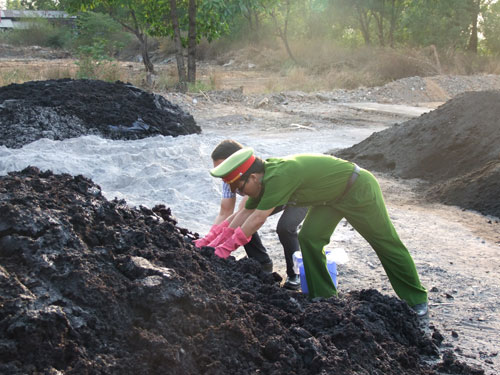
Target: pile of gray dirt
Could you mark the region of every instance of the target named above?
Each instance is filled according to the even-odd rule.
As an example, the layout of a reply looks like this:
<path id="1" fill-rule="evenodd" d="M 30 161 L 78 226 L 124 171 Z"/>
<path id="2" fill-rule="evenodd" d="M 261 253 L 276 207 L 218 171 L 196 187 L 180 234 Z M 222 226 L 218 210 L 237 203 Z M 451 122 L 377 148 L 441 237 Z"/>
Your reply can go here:
<path id="1" fill-rule="evenodd" d="M 403 123 L 373 134 L 364 141 L 349 148 L 335 152 L 335 156 L 354 161 L 364 168 L 389 173 L 402 178 L 418 178 L 427 181 L 426 193 L 429 198 L 438 200 L 444 203 L 478 211 L 484 214 L 500 217 L 500 140 L 500 91 L 467 92 L 447 102 L 433 111 Z"/>

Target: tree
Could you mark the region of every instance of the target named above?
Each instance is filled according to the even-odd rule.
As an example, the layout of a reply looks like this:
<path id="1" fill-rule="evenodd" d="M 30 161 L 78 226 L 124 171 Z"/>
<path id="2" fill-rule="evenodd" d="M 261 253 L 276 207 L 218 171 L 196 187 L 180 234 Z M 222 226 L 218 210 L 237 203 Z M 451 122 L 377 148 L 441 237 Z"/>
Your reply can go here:
<path id="1" fill-rule="evenodd" d="M 373 15 L 362 1 L 353 1 L 353 5 L 356 11 L 359 23 L 360 29 L 364 39 L 366 45 L 371 45 L 370 29 L 370 25 L 371 21 Z"/>
<path id="2" fill-rule="evenodd" d="M 148 23 L 150 24 L 149 33 L 156 36 L 169 37 L 173 39 L 176 47 L 176 57 L 179 82 L 179 88 L 186 89 L 186 82 L 196 82 L 196 47 L 203 36 L 210 42 L 219 37 L 229 30 L 229 24 L 239 10 L 237 0 L 159 0 L 159 10 L 155 12 L 150 12 L 147 16 Z M 184 59 L 184 50 L 187 46 L 188 52 L 188 71 L 186 75 Z"/>
<path id="3" fill-rule="evenodd" d="M 176 49 L 176 59 L 178 71 L 179 87 L 182 92 L 186 92 L 186 74 L 184 62 L 182 42 L 179 22 L 179 18 L 177 12 L 177 4 L 176 0 L 169 0 L 170 8 L 170 19 L 172 27 L 173 37 Z"/>
<path id="4" fill-rule="evenodd" d="M 466 49 L 470 52 L 477 53 L 478 45 L 478 18 L 480 14 L 480 10 L 481 2 L 480 0 L 471 0 L 469 8 L 469 12 L 471 16 L 471 28 L 469 40 Z"/>
<path id="5" fill-rule="evenodd" d="M 132 36 L 128 31 L 124 30 L 122 26 L 107 14 L 94 12 L 85 12 L 79 14 L 76 21 L 78 32 L 73 34 L 73 47 L 77 49 L 87 46 L 97 46 L 99 44 L 103 47 L 102 52 L 107 56 L 115 56 L 119 50 L 123 48 L 126 44 L 130 43 Z"/>
<path id="6" fill-rule="evenodd" d="M 289 45 L 288 38 L 288 24 L 290 15 L 291 7 L 291 0 L 285 0 L 274 4 L 268 8 L 268 13 L 271 17 L 274 23 L 277 34 L 280 39 L 281 39 L 290 58 L 295 64 L 299 64 L 297 60 L 294 56 Z"/>
<path id="7" fill-rule="evenodd" d="M 374 42 L 372 36 L 374 32 L 377 37 L 379 46 L 384 46 L 388 45 L 394 48 L 395 36 L 402 16 L 410 1 L 406 0 L 331 0 L 334 5 L 339 9 L 342 15 L 349 15 L 357 20 L 356 25 L 351 24 L 352 27 L 356 27 L 360 32 L 366 45 L 370 45 Z"/>
<path id="8" fill-rule="evenodd" d="M 120 24 L 125 29 L 135 35 L 141 46 L 141 54 L 144 66 L 148 76 L 155 73 L 154 66 L 149 58 L 148 45 L 148 36 L 147 32 L 150 27 L 147 21 L 147 15 L 151 12 L 155 12 L 158 8 L 158 0 L 66 0 L 62 0 L 63 8 L 71 12 L 88 11 L 99 11 L 107 14 Z"/>
<path id="9" fill-rule="evenodd" d="M 240 11 L 241 13 L 247 21 L 252 34 L 254 36 L 258 39 L 259 37 L 259 31 L 261 22 L 260 18 L 262 13 L 262 8 L 259 0 L 241 0 L 239 3 Z"/>
<path id="10" fill-rule="evenodd" d="M 484 42 L 488 50 L 493 54 L 499 56 L 500 54 L 500 1 L 492 4 L 486 8 L 483 14 L 483 20 L 481 24 L 484 37 Z"/>
<path id="11" fill-rule="evenodd" d="M 20 0 L 21 9 L 36 10 L 58 10 L 60 6 L 58 1 L 52 0 Z"/>
<path id="12" fill-rule="evenodd" d="M 471 23 L 470 6 L 470 0 L 413 0 L 404 13 L 402 23 L 405 38 L 408 43 L 421 46 L 435 45 L 439 48 L 444 48 L 449 47 L 461 49 L 465 49 L 470 36 L 469 29 Z"/>
<path id="13" fill-rule="evenodd" d="M 196 0 L 189 0 L 188 11 L 188 78 L 188 82 L 195 82 L 196 78 L 196 54 L 197 38 L 196 23 L 197 7 Z"/>
<path id="14" fill-rule="evenodd" d="M 332 8 L 337 10 L 340 16 L 344 28 L 352 28 L 360 31 L 366 45 L 371 45 L 372 41 L 371 36 L 371 23 L 374 15 L 370 12 L 369 3 L 370 0 L 331 0 Z M 352 19 L 353 21 L 350 22 L 346 21 Z"/>
<path id="15" fill-rule="evenodd" d="M 367 8 L 375 20 L 377 28 L 376 28 L 380 46 L 384 46 L 388 44 L 392 47 L 394 47 L 394 35 L 400 18 L 404 10 L 407 5 L 407 1 L 403 0 L 372 0 L 366 3 Z"/>
<path id="16" fill-rule="evenodd" d="M 468 8 L 471 22 L 470 27 L 470 35 L 466 50 L 470 52 L 477 53 L 478 49 L 479 39 L 478 35 L 479 33 L 479 27 L 480 19 L 484 19 L 484 14 L 487 13 L 493 0 L 470 0 Z"/>

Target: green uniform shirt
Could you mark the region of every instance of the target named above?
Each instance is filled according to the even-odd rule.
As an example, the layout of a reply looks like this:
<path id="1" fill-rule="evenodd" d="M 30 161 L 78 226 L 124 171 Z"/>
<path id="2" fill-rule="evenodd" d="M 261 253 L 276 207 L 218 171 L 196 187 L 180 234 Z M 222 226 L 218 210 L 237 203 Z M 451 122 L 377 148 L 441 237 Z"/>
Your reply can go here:
<path id="1" fill-rule="evenodd" d="M 249 198 L 245 205 L 247 209 L 267 210 L 281 205 L 288 204 L 300 206 L 311 206 L 318 205 L 333 201 L 341 196 L 354 169 L 354 164 L 332 156 L 317 154 L 300 154 L 282 158 L 270 158 L 265 161 L 265 170 L 262 182 L 262 190 L 259 198 Z"/>

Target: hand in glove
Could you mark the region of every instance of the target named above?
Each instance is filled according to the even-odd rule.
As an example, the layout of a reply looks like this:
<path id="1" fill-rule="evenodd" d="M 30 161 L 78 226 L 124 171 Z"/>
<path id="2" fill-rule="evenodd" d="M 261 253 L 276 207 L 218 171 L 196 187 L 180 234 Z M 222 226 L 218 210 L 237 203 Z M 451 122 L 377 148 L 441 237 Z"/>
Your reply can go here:
<path id="1" fill-rule="evenodd" d="M 246 244 L 249 242 L 252 236 L 247 237 L 239 226 L 234 232 L 234 234 L 223 243 L 215 248 L 215 254 L 222 258 L 226 258 L 230 255 L 232 251 L 236 250 L 237 248 Z"/>
<path id="2" fill-rule="evenodd" d="M 206 236 L 200 239 L 194 241 L 195 246 L 199 248 L 206 246 L 211 242 L 221 233 L 224 228 L 229 226 L 229 222 L 227 221 L 223 221 L 222 223 L 218 224 L 214 224 Z"/>
<path id="3" fill-rule="evenodd" d="M 235 230 L 234 228 L 226 227 L 224 228 L 223 228 L 220 234 L 212 241 L 208 244 L 205 246 L 213 247 L 215 247 L 214 248 L 223 243 L 233 235 Z"/>

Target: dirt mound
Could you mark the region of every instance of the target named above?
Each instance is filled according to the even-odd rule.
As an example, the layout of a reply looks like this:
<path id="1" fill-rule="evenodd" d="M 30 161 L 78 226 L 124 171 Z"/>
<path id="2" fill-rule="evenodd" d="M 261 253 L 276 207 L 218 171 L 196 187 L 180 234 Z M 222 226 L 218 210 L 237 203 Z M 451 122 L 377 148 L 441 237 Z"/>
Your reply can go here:
<path id="1" fill-rule="evenodd" d="M 447 203 L 451 203 L 467 208 L 475 209 L 483 213 L 500 217 L 498 198 L 500 194 L 500 186 L 498 178 L 498 170 L 491 166 L 498 166 L 500 159 L 500 98 L 500 91 L 467 92 L 449 101 L 432 112 L 380 132 L 375 133 L 361 143 L 335 153 L 337 156 L 358 162 L 362 166 L 370 169 L 392 173 L 403 178 L 422 178 L 434 185 L 431 196 L 438 197 Z"/>
<path id="2" fill-rule="evenodd" d="M 41 138 L 58 140 L 92 134 L 112 139 L 139 139 L 156 135 L 176 136 L 202 132 L 191 115 L 185 112 L 179 107 L 169 102 L 161 96 L 148 93 L 131 85 L 120 82 L 111 83 L 94 80 L 81 80 L 61 79 L 63 80 L 34 81 L 0 87 L 0 145 L 17 148 Z"/>
<path id="3" fill-rule="evenodd" d="M 422 77 L 416 76 L 399 79 L 379 87 L 369 88 L 363 88 L 353 91 L 359 91 L 358 96 L 363 95 L 364 100 L 374 101 L 382 103 L 407 103 L 443 102 L 465 92 L 473 91 L 500 90 L 500 76 L 491 74 L 487 75 L 457 76 L 455 75 L 441 75 L 426 77 Z"/>
<path id="4" fill-rule="evenodd" d="M 470 173 L 464 175 L 457 178 L 448 180 L 443 183 L 432 186 L 427 192 L 429 198 L 438 200 L 447 204 L 457 205 L 495 216 L 500 217 L 500 160 L 495 160 L 485 164 L 484 166 Z"/>
<path id="5" fill-rule="evenodd" d="M 278 275 L 264 274 L 253 260 L 222 260 L 213 255 L 213 249 L 196 250 L 186 239 L 194 236 L 185 229 L 178 228 L 168 208 L 157 206 L 153 209 L 128 207 L 124 201 L 108 201 L 101 195 L 100 188 L 82 176 L 56 175 L 32 167 L 0 178 L 0 372 L 13 374 L 63 371 L 67 374 L 95 373 L 110 374 L 247 374 L 259 372 L 273 374 L 341 373 L 346 374 L 434 374 L 435 370 L 424 362 L 426 355 L 435 356 L 442 336 L 435 330 L 432 339 L 420 330 L 415 316 L 405 303 L 372 290 L 365 290 L 325 300 L 309 301 L 303 294 L 278 288 Z M 472 368 L 450 356 L 434 367 L 453 369 L 452 373 L 481 374 L 482 370 Z"/>

